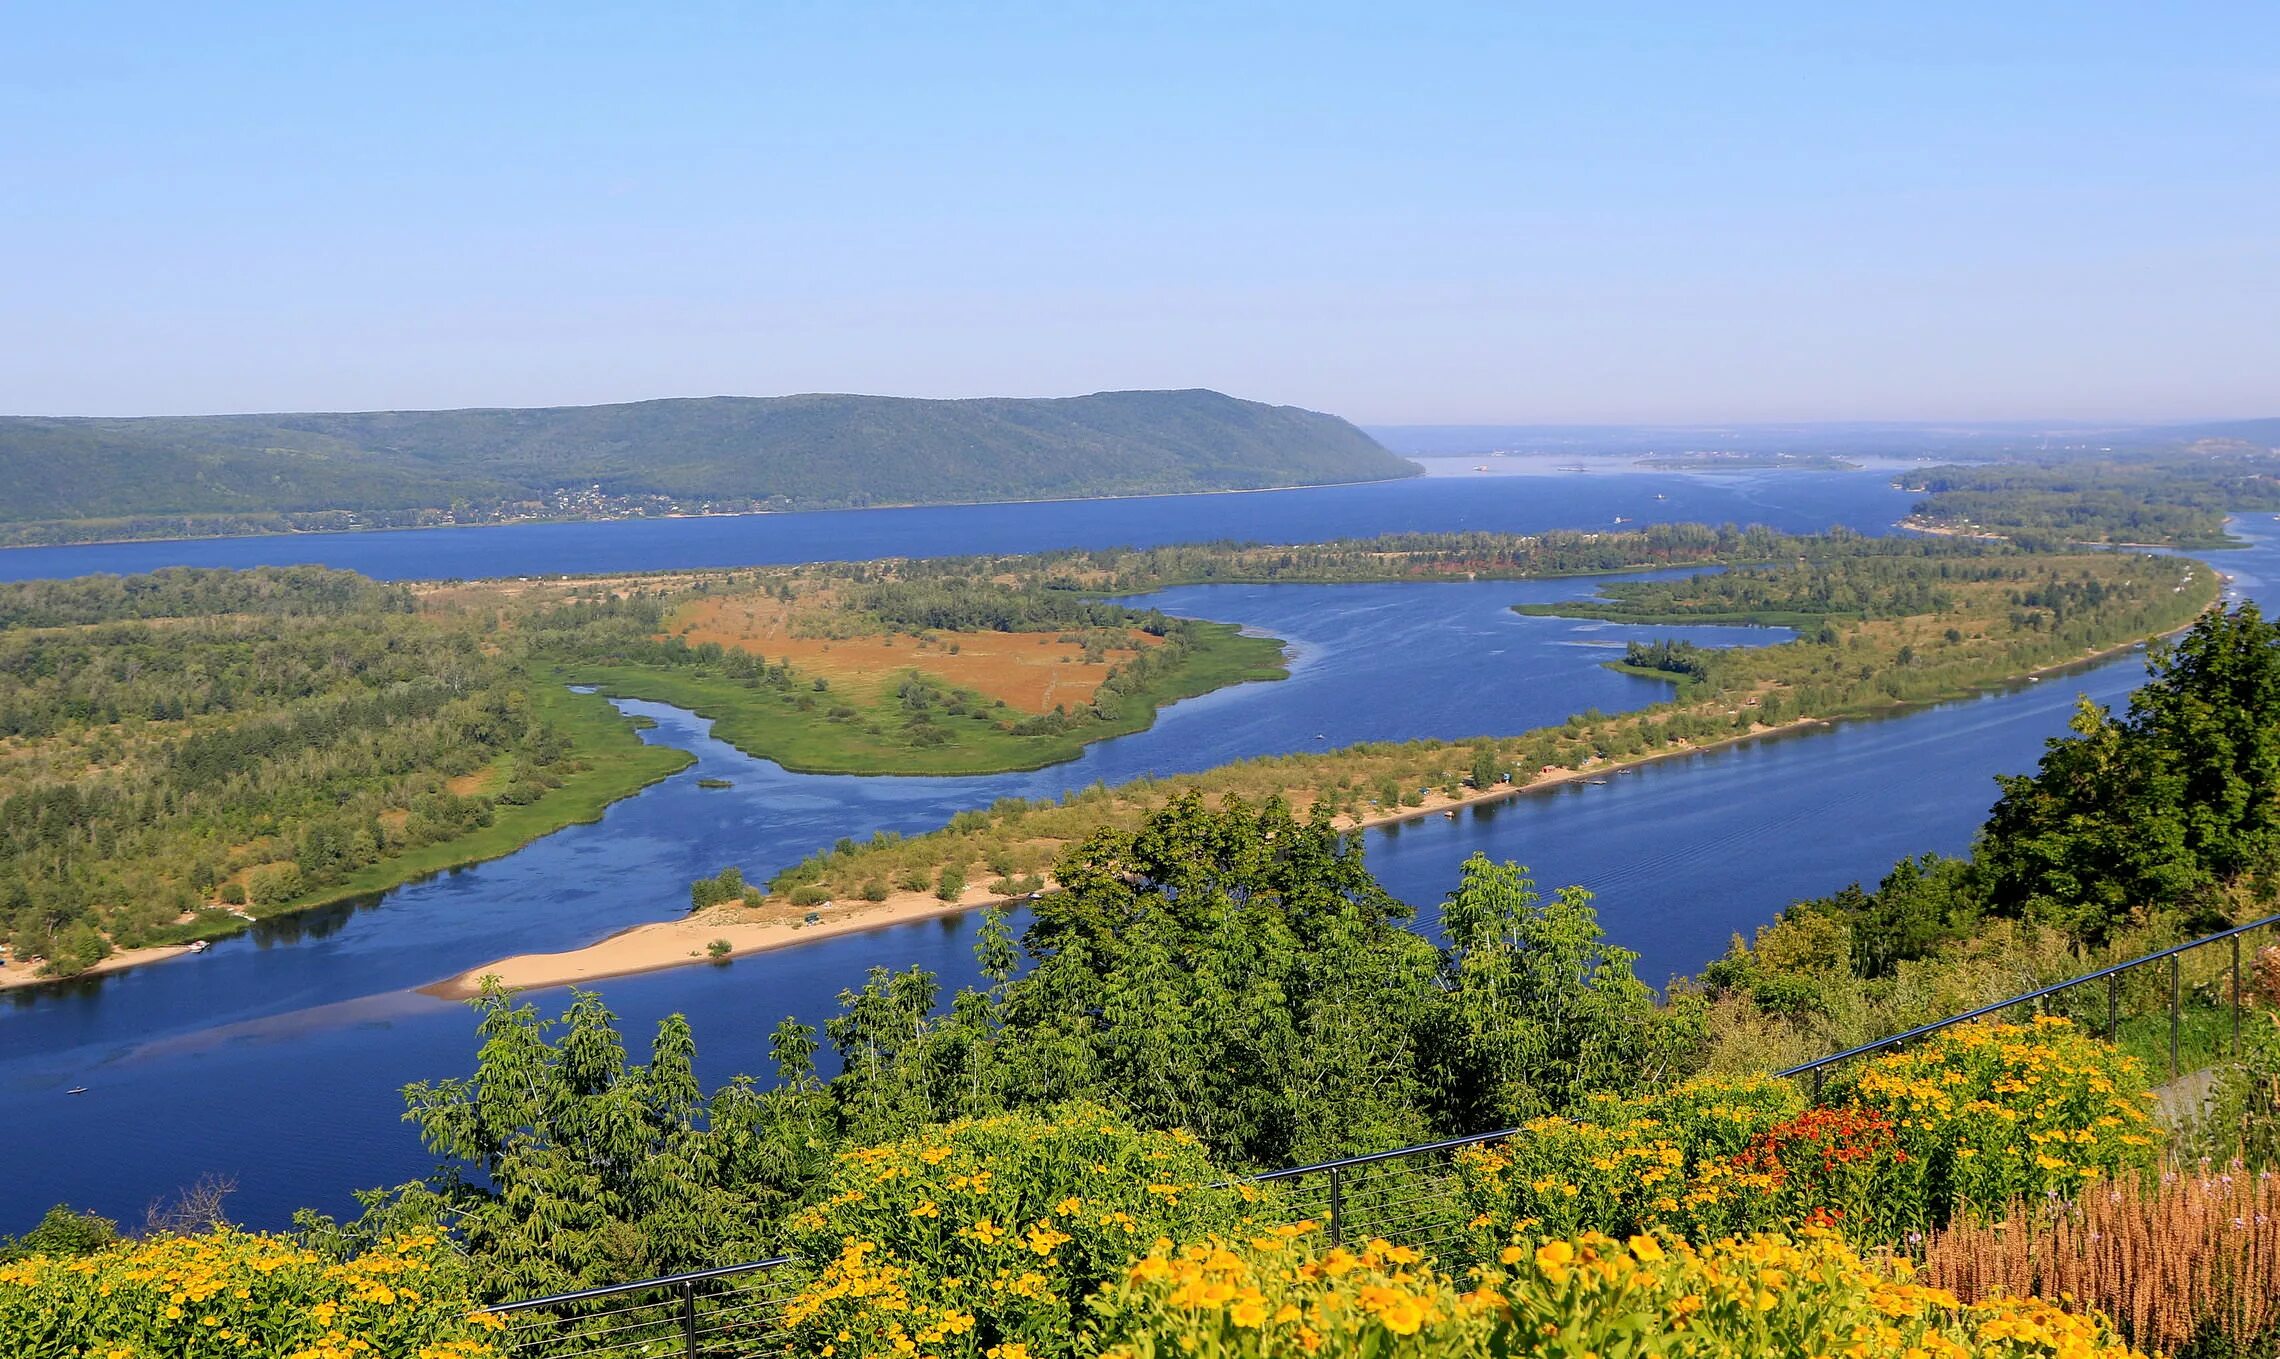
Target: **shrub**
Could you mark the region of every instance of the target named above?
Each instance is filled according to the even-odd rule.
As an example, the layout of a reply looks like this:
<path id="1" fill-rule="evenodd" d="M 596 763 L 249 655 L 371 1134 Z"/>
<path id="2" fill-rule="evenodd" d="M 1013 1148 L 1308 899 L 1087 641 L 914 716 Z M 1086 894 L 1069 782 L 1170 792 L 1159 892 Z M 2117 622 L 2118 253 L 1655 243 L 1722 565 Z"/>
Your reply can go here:
<path id="1" fill-rule="evenodd" d="M 1074 1104 L 1051 1116 L 1005 1115 L 950 1124 L 913 1138 L 842 1154 L 814 1205 L 794 1215 L 786 1227 L 793 1249 L 823 1265 L 786 1309 L 792 1352 L 853 1357 L 918 1352 L 943 1356 L 985 1356 L 998 1347 L 1039 1357 L 1073 1354 L 1082 1301 L 1160 1236 L 1188 1239 L 1235 1228 L 1252 1191 L 1200 1189 L 1223 1178 L 1188 1134 L 1133 1132 L 1096 1107 Z"/>
<path id="2" fill-rule="evenodd" d="M 246 890 L 252 902 L 258 905 L 276 905 L 290 900 L 303 892 L 303 874 L 298 862 L 287 860 L 255 866 L 246 873 Z"/>
<path id="3" fill-rule="evenodd" d="M 935 895 L 944 902 L 956 902 L 965 890 L 966 880 L 963 868 L 955 865 L 945 865 L 941 870 L 935 886 Z"/>
<path id="4" fill-rule="evenodd" d="M 1895 1125 L 1897 1148 L 1909 1158 L 1890 1179 L 1886 1208 L 1895 1220 L 1923 1226 L 1943 1225 L 1953 1208 L 1999 1215 L 2017 1198 L 2072 1197 L 2085 1181 L 2152 1166 L 2158 1151 L 2140 1064 L 2061 1019 L 2044 1016 L 2030 1025 L 1976 1024 L 1950 1029 L 1909 1050 L 1880 1058 L 1837 1088 L 1845 1102 L 1877 1113 Z"/>
<path id="5" fill-rule="evenodd" d="M 1528 1122 L 1512 1140 L 1462 1150 L 1456 1160 L 1462 1192 L 1471 1211 L 1477 1249 L 1492 1250 L 1515 1232 L 1528 1237 L 1569 1236 L 1586 1229 L 1627 1234 L 1655 1226 L 1699 1240 L 1777 1224 L 1774 1176 L 1744 1173 L 1731 1159 L 1803 1106 L 1793 1086 L 1775 1080 L 1702 1078 L 1641 1101 L 1602 1096 L 1584 1102 L 1575 1118 L 1547 1118 Z"/>
<path id="6" fill-rule="evenodd" d="M 472 1304 L 457 1258 L 433 1234 L 399 1238 L 344 1263 L 333 1263 L 286 1238 L 224 1229 L 202 1235 L 161 1237 L 74 1260 L 39 1255 L 0 1267 L 0 1352 L 28 1359 L 86 1355 L 177 1356 L 308 1356 L 313 1359 L 362 1353 L 435 1359 L 477 1359 L 499 1353 L 485 1340 L 496 1324 L 469 1317 Z"/>
<path id="7" fill-rule="evenodd" d="M 1968 1306 L 1944 1290 L 1911 1282 L 1906 1267 L 1865 1262 L 1829 1233 L 1794 1241 L 1779 1237 L 1738 1238 L 1700 1249 L 1649 1235 L 1634 1235 L 1627 1246 L 1599 1234 L 1508 1248 L 1469 1291 L 1421 1260 L 1417 1251 L 1375 1240 L 1357 1251 L 1279 1236 L 1258 1236 L 1235 1248 L 1217 1239 L 1179 1248 L 1161 1242 L 1096 1303 L 1109 1359 L 1249 1359 L 1269 1355 L 1370 1355 L 1383 1359 L 1611 1355 L 1746 1359 L 1767 1355 L 2078 1356 L 2082 1359 L 2134 1359 L 2134 1355 L 2097 1316 L 2074 1315 L 2041 1300 L 1994 1299 Z"/>

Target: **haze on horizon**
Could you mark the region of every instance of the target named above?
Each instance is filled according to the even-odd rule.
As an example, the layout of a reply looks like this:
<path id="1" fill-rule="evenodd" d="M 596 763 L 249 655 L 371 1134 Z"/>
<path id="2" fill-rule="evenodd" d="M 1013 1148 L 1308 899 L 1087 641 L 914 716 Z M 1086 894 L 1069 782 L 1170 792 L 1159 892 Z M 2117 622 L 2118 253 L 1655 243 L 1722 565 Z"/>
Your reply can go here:
<path id="1" fill-rule="evenodd" d="M 1746 18 L 1643 5 L 1623 17 L 1499 6 L 1004 7 L 944 5 L 313 9 L 116 4 L 14 11 L 0 109 L 1 248 L 0 413 L 97 415 L 585 404 L 664 396 L 829 391 L 948 397 L 1198 386 L 1334 412 L 1365 424 L 1675 423 L 1846 420 L 2157 422 L 2279 414 L 2280 9 L 2246 5 L 1756 6 Z"/>

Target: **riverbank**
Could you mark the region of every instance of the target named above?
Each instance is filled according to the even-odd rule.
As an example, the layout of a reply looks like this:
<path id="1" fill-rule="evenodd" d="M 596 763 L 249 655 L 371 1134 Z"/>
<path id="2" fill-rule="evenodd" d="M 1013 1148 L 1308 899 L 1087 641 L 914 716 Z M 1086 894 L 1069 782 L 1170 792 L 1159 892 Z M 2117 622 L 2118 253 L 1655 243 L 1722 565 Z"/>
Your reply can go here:
<path id="1" fill-rule="evenodd" d="M 514 955 L 469 970 L 420 990 L 450 1000 L 478 995 L 486 977 L 514 989 L 544 989 L 741 957 L 845 935 L 1026 901 L 970 886 L 953 902 L 919 891 L 897 891 L 876 902 L 858 900 L 805 909 L 777 899 L 758 907 L 722 905 L 680 919 L 639 924 L 580 948 L 560 952 Z M 1817 718 L 1802 718 L 1770 726 L 1761 724 L 1728 738 L 1667 749 L 1627 759 L 1594 762 L 1582 768 L 1545 771 L 1524 783 L 1424 793 L 1420 804 L 1332 819 L 1338 830 L 1353 831 L 1418 820 L 1629 772 L 1643 765 L 1831 724 Z M 725 940 L 731 949 L 727 959 L 713 959 L 708 950 L 714 940 Z M 820 918 L 812 924 L 804 919 L 811 910 Z M 1056 885 L 1044 874 L 1045 890 Z"/>
<path id="2" fill-rule="evenodd" d="M 415 848 L 347 875 L 346 879 L 253 914 L 210 912 L 176 931 L 174 942 L 117 949 L 94 965 L 62 977 L 40 976 L 41 959 L 0 966 L 0 992 L 23 987 L 50 985 L 178 958 L 190 952 L 192 942 L 228 939 L 260 923 L 383 892 L 449 870 L 505 857 L 558 830 L 599 820 L 609 806 L 695 763 L 695 755 L 681 749 L 641 742 L 636 727 L 602 697 L 542 683 L 530 692 L 534 712 L 557 725 L 575 745 L 586 764 L 534 803 L 495 805 L 491 823 L 452 839 Z"/>

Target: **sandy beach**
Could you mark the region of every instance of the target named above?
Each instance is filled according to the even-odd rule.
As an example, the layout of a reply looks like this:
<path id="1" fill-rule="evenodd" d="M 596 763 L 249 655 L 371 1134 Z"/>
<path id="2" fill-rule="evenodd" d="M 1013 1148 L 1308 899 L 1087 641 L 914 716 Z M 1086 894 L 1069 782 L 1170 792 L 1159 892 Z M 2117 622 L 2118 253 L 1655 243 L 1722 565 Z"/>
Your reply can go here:
<path id="1" fill-rule="evenodd" d="M 802 923 L 807 910 L 776 900 L 758 907 L 720 905 L 676 920 L 639 924 L 582 948 L 560 952 L 517 955 L 479 966 L 421 990 L 454 999 L 477 995 L 486 976 L 515 989 L 539 989 L 709 962 L 708 946 L 714 939 L 726 939 L 735 958 L 858 932 L 936 918 L 1015 900 L 970 887 L 955 904 L 921 892 L 895 892 L 881 902 L 850 901 L 814 908 L 820 919 L 814 924 Z M 1360 818 L 1338 817 L 1333 824 L 1348 831 L 1448 814 L 1470 805 L 1515 798 L 1573 782 L 1600 779 L 1623 770 L 1764 737 L 1828 724 L 1808 717 L 1709 743 L 1685 745 L 1628 760 L 1596 762 L 1578 770 L 1561 769 L 1520 784 L 1507 784 L 1450 797 L 1435 790 L 1419 804 Z"/>
<path id="2" fill-rule="evenodd" d="M 74 975 L 78 977 L 94 976 L 148 963 L 158 962 L 184 955 L 190 951 L 186 945 L 167 945 L 119 950 L 86 970 Z M 54 984 L 72 978 L 50 978 L 37 975 L 37 964 L 12 962 L 0 966 L 0 990 L 36 985 Z"/>

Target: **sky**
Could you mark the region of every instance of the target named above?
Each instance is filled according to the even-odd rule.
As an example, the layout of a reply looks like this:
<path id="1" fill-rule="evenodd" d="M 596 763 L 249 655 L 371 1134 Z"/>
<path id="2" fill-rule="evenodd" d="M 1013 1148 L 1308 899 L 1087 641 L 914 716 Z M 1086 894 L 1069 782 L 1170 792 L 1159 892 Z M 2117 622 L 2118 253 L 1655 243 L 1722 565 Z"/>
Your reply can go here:
<path id="1" fill-rule="evenodd" d="M 1034 4 L 28 4 L 0 1 L 0 413 L 105 415 L 590 403 L 664 396 L 849 391 L 944 397 L 1202 386 L 1378 423 L 2006 420 L 2149 422 L 2280 413 L 2280 4 L 1891 4 Z"/>

